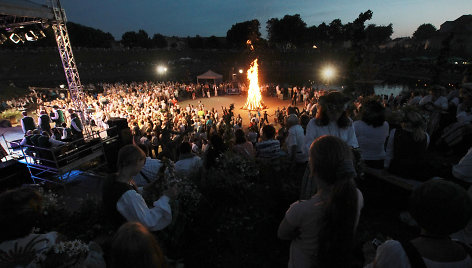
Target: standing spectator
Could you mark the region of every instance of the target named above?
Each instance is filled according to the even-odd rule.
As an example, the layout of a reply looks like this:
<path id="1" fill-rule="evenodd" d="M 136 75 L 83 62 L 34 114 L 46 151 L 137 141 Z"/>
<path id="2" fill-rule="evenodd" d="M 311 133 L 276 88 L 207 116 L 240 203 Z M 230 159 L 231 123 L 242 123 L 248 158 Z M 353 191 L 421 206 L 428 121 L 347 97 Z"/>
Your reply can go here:
<path id="1" fill-rule="evenodd" d="M 381 103 L 376 99 L 367 99 L 361 107 L 361 120 L 355 121 L 354 124 L 355 133 L 359 143 L 360 151 L 361 156 L 367 166 L 379 169 L 384 169 L 384 160 L 386 155 L 385 150 L 385 143 L 389 133 L 389 124 L 385 120 L 385 109 Z"/>
<path id="2" fill-rule="evenodd" d="M 426 125 L 425 120 L 421 114 L 413 107 L 406 107 L 402 109 L 402 117 L 401 128 L 393 129 L 390 132 L 387 145 L 384 167 L 392 173 L 406 178 L 426 180 L 432 176 L 432 175 L 425 159 L 425 155 L 429 144 L 429 136 L 425 131 Z"/>
<path id="3" fill-rule="evenodd" d="M 82 139 L 83 137 L 83 125 L 81 121 L 76 113 L 72 113 L 71 116 L 71 123 L 70 128 L 73 135 L 73 139 L 75 140 Z"/>
<path id="4" fill-rule="evenodd" d="M 339 138 L 332 136 L 322 136 L 312 143 L 309 153 L 309 162 L 310 170 L 319 189 L 317 193 L 309 199 L 295 202 L 289 208 L 278 229 L 278 237 L 287 240 L 291 240 L 290 257 L 288 267 L 306 268 L 313 267 L 349 267 L 354 243 L 354 238 L 363 204 L 363 196 L 354 183 L 354 178 L 356 174 L 353 164 L 353 158 L 350 147 Z"/>
<path id="5" fill-rule="evenodd" d="M 193 181 L 198 183 L 200 178 L 201 173 L 202 171 L 203 163 L 202 159 L 198 156 L 192 153 L 192 145 L 188 142 L 182 142 L 179 149 L 180 152 L 179 159 L 174 166 L 175 175 L 179 178 L 185 178 Z"/>
<path id="6" fill-rule="evenodd" d="M 354 148 L 359 147 L 358 143 L 352 123 L 352 120 L 347 116 L 346 111 L 348 99 L 345 95 L 337 91 L 333 91 L 319 98 L 319 106 L 315 118 L 311 119 L 307 126 L 305 141 L 305 150 L 308 151 L 311 144 L 318 137 L 325 135 L 330 135 L 338 137 L 345 141 L 349 145 Z"/>
<path id="7" fill-rule="evenodd" d="M 304 164 L 308 161 L 308 156 L 304 148 L 304 142 L 305 138 L 304 131 L 299 122 L 299 120 L 296 114 L 290 114 L 287 118 L 288 135 L 285 142 L 288 155 L 291 161 L 291 162 L 299 164 Z"/>
<path id="8" fill-rule="evenodd" d="M 40 130 L 41 131 L 45 131 L 51 134 L 51 129 L 50 125 L 51 121 L 49 116 L 48 116 L 46 111 L 42 110 L 40 111 L 40 115 L 38 119 L 38 126 Z"/>
<path id="9" fill-rule="evenodd" d="M 56 127 L 61 127 L 62 125 L 65 121 L 64 115 L 62 109 L 61 111 L 57 105 L 54 105 L 53 108 L 53 115 L 51 118 L 55 124 Z"/>
<path id="10" fill-rule="evenodd" d="M 36 129 L 36 124 L 35 126 L 34 120 L 32 117 L 28 116 L 27 112 L 25 111 L 22 112 L 23 117 L 21 120 L 21 124 L 23 132 L 25 133 L 29 130 L 33 130 Z"/>
<path id="11" fill-rule="evenodd" d="M 127 145 L 119 150 L 117 163 L 118 169 L 118 173 L 110 176 L 105 183 L 102 190 L 104 207 L 111 224 L 118 226 L 127 221 L 138 221 L 153 231 L 163 229 L 172 222 L 172 215 L 171 208 L 169 204 L 170 199 L 177 197 L 177 186 L 167 189 L 160 198 L 153 203 L 153 207 L 149 208 L 141 195 L 137 192 L 137 188 L 132 182 L 133 177 L 137 175 L 145 164 L 146 157 L 143 151 L 138 147 L 134 145 Z"/>
<path id="12" fill-rule="evenodd" d="M 351 119 L 347 115 L 346 111 L 348 99 L 343 93 L 337 91 L 333 91 L 320 97 L 317 112 L 315 118 L 311 119 L 307 125 L 305 139 L 305 151 L 308 152 L 311 144 L 316 139 L 324 135 L 330 135 L 340 138 L 353 148 L 359 147 Z M 316 191 L 316 184 L 314 184 L 312 178 L 309 177 L 310 174 L 306 168 L 305 174 L 303 177 L 300 199 L 306 199 L 311 197 Z"/>
<path id="13" fill-rule="evenodd" d="M 138 145 L 138 147 L 143 151 L 146 156 L 145 163 L 137 175 L 133 176 L 133 180 L 136 186 L 139 187 L 143 187 L 148 184 L 154 182 L 158 177 L 158 172 L 162 166 L 162 162 L 158 159 L 152 159 L 149 155 L 149 151 L 148 147 L 142 144 Z"/>

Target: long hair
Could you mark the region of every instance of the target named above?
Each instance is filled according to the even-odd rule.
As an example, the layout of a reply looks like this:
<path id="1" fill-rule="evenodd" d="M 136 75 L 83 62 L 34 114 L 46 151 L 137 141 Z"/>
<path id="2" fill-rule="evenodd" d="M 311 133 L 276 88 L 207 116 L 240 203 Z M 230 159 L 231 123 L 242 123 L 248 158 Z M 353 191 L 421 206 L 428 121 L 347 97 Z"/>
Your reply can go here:
<path id="1" fill-rule="evenodd" d="M 350 147 L 342 140 L 334 136 L 325 135 L 318 138 L 313 142 L 310 148 L 310 158 L 309 163 L 311 172 L 326 185 L 332 189 L 328 199 L 325 204 L 324 214 L 322 218 L 322 224 L 318 238 L 318 251 L 314 253 L 314 258 L 317 264 L 321 267 L 348 267 L 353 246 L 357 212 L 358 210 L 358 198 L 357 189 L 354 182 L 355 172 L 352 153 Z"/>
<path id="2" fill-rule="evenodd" d="M 404 130 L 409 131 L 413 134 L 413 139 L 417 142 L 424 140 L 426 137 L 425 131 L 426 127 L 426 121 L 425 119 L 415 107 L 411 106 L 407 106 L 402 109 L 403 116 L 401 125 Z"/>
<path id="3" fill-rule="evenodd" d="M 336 91 L 332 91 L 325 95 L 320 97 L 319 102 L 318 108 L 315 117 L 315 121 L 316 125 L 321 126 L 325 126 L 329 124 L 329 118 L 327 114 L 328 107 L 334 106 L 338 109 L 344 109 L 341 115 L 337 120 L 337 124 L 339 128 L 345 128 L 350 126 L 351 122 L 343 106 L 347 103 L 348 99 L 343 93 Z"/>
<path id="4" fill-rule="evenodd" d="M 145 226 L 138 222 L 127 222 L 121 226 L 115 235 L 111 246 L 110 267 L 113 268 L 117 267 L 124 268 L 138 267 L 147 268 L 160 268 L 167 267 L 163 254 L 155 238 L 148 230 Z"/>

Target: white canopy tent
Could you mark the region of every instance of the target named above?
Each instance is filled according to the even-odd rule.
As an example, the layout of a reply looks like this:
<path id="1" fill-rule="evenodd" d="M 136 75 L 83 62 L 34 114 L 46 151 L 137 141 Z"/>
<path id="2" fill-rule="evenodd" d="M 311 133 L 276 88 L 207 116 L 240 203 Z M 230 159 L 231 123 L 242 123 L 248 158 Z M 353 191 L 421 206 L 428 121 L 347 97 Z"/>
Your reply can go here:
<path id="1" fill-rule="evenodd" d="M 199 80 L 213 80 L 215 84 L 218 82 L 222 82 L 223 78 L 223 75 L 217 73 L 212 71 L 213 70 L 208 70 L 208 71 L 198 76 L 197 77 L 197 83 L 199 83 Z"/>

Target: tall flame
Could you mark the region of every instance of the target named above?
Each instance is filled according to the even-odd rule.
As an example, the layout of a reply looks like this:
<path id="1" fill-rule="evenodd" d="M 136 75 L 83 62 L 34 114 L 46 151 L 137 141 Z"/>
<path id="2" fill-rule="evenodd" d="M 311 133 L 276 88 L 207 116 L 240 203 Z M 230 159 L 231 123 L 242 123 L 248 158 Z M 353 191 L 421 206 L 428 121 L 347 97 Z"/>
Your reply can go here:
<path id="1" fill-rule="evenodd" d="M 243 109 L 252 110 L 259 110 L 264 108 L 262 104 L 262 97 L 258 81 L 258 66 L 257 59 L 256 59 L 251 63 L 251 67 L 248 69 L 247 73 L 247 77 L 250 83 L 249 85 L 247 101 L 243 108 Z"/>

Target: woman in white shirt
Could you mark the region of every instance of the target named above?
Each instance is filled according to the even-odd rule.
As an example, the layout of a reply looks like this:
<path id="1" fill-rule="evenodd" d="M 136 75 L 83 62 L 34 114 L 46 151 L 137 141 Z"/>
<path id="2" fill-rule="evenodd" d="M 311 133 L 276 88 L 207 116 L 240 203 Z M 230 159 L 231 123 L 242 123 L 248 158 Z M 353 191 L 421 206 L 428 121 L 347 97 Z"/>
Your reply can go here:
<path id="1" fill-rule="evenodd" d="M 386 155 L 385 150 L 385 146 L 386 140 L 389 134 L 389 124 L 385 120 L 385 109 L 381 103 L 375 98 L 366 99 L 361 107 L 361 120 L 355 121 L 354 124 L 355 133 L 359 143 L 360 151 L 361 156 L 367 166 L 379 169 L 384 169 L 384 160 Z"/>
<path id="2" fill-rule="evenodd" d="M 119 150 L 117 163 L 118 169 L 118 173 L 110 176 L 104 185 L 103 190 L 103 197 L 104 207 L 109 219 L 113 225 L 117 227 L 127 221 L 136 221 L 141 223 L 152 231 L 160 230 L 169 225 L 172 221 L 172 214 L 169 200 L 176 197 L 178 193 L 177 185 L 175 185 L 164 192 L 162 196 L 153 203 L 153 207 L 149 208 L 143 198 L 138 192 L 136 187 L 133 182 L 132 178 L 138 174 L 144 165 L 146 160 L 146 155 L 140 148 L 134 145 L 127 145 Z"/>
<path id="3" fill-rule="evenodd" d="M 319 98 L 318 108 L 315 118 L 311 119 L 306 128 L 305 140 L 305 144 L 304 148 L 305 152 L 309 151 L 310 146 L 315 139 L 324 135 L 329 135 L 337 137 L 347 143 L 350 147 L 355 148 L 359 147 L 351 119 L 347 116 L 346 111 L 348 99 L 343 93 L 336 91 L 332 91 Z M 300 196 L 300 199 L 306 199 L 311 197 L 316 191 L 316 186 L 306 169 L 303 179 Z"/>

